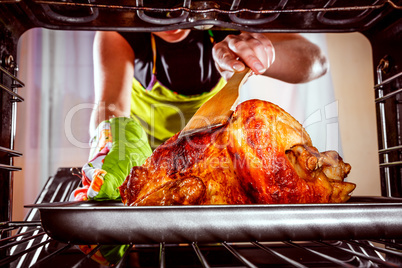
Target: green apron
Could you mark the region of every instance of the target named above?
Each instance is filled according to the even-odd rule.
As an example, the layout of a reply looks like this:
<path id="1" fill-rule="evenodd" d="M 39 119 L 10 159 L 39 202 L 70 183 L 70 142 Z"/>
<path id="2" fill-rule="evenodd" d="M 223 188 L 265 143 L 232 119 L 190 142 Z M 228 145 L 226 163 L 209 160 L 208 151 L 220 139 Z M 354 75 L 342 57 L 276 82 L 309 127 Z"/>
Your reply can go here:
<path id="1" fill-rule="evenodd" d="M 157 80 L 155 75 L 156 49 L 154 37 L 151 35 L 153 54 L 153 76 L 150 84 L 146 90 L 134 77 L 133 81 L 131 99 L 131 117 L 138 120 L 148 135 L 150 146 L 154 149 L 168 139 L 185 127 L 187 123 L 201 105 L 214 95 L 227 83 L 222 77 L 217 85 L 210 91 L 202 94 L 187 96 L 178 94 L 160 84 Z"/>

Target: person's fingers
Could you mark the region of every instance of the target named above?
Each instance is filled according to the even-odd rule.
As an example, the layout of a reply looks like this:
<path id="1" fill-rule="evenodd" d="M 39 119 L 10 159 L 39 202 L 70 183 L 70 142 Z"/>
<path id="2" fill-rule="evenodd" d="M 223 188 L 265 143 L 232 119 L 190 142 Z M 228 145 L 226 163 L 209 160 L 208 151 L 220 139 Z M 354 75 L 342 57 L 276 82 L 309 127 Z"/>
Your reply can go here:
<path id="1" fill-rule="evenodd" d="M 215 45 L 213 51 L 213 58 L 215 62 L 216 67 L 223 77 L 227 80 L 232 76 L 235 71 L 240 71 L 244 70 L 245 66 L 243 62 L 239 60 L 238 56 L 231 51 L 228 46 L 227 42 L 223 41 L 222 42 Z"/>
<path id="2" fill-rule="evenodd" d="M 255 52 L 261 50 L 262 45 L 258 40 L 254 39 L 249 35 L 240 35 L 235 38 L 230 39 L 228 43 L 229 49 L 235 53 L 240 59 L 256 73 L 261 73 L 265 72 L 265 68 L 264 63 L 259 60 Z"/>
<path id="3" fill-rule="evenodd" d="M 256 44 L 254 48 L 258 59 L 262 62 L 265 68 L 267 69 L 271 66 L 275 59 L 275 51 L 271 41 L 264 35 L 262 34 L 256 33 L 252 33 L 250 34 L 254 39 L 252 40 L 258 40 L 259 44 Z"/>
<path id="4" fill-rule="evenodd" d="M 255 74 L 263 74 L 272 64 L 275 58 L 275 50 L 270 40 L 265 35 L 257 33 L 243 33 L 239 35 L 229 35 L 222 41 L 214 46 L 213 51 L 213 56 L 217 69 L 226 80 L 231 77 L 235 71 L 243 71 L 246 66 L 250 67 Z"/>
<path id="5" fill-rule="evenodd" d="M 221 70 L 234 71 L 234 70 L 239 71 L 243 70 L 245 66 L 244 65 L 239 59 L 237 55 L 232 51 L 230 50 L 228 45 L 227 42 L 223 41 L 214 46 L 213 53 L 213 58 Z"/>
<path id="6" fill-rule="evenodd" d="M 241 35 L 235 36 L 227 40 L 228 47 L 235 55 L 255 72 L 255 73 L 260 74 L 264 73 L 271 64 L 274 57 L 274 52 L 272 44 L 268 38 L 261 34 L 256 34 L 242 33 Z"/>

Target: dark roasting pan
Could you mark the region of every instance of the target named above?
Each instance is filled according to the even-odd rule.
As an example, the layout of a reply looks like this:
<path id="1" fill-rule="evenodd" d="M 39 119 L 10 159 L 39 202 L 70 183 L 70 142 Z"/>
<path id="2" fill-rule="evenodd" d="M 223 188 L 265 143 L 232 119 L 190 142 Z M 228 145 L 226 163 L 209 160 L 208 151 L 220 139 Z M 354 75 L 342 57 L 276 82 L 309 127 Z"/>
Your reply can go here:
<path id="1" fill-rule="evenodd" d="M 62 242 L 68 242 L 76 244 L 118 244 L 163 242 L 168 243 L 205 242 L 213 242 L 234 241 L 238 242 L 255 241 L 308 240 L 395 238 L 402 238 L 402 199 L 379 197 L 352 197 L 350 201 L 342 204 L 246 205 L 183 206 L 139 207 L 128 207 L 116 202 L 92 202 L 48 204 L 38 204 L 27 206 L 39 209 L 41 217 L 42 226 L 49 236 Z"/>

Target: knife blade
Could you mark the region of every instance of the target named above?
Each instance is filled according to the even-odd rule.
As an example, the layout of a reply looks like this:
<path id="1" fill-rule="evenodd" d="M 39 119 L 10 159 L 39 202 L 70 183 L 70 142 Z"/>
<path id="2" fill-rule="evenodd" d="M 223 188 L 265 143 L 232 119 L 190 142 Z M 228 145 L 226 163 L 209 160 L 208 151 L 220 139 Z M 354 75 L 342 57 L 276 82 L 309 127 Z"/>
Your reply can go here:
<path id="1" fill-rule="evenodd" d="M 245 70 L 241 72 L 235 72 L 233 76 L 229 79 L 224 87 L 220 91 L 207 101 L 200 107 L 180 133 L 178 139 L 192 135 L 196 133 L 212 129 L 226 124 L 233 112 L 239 96 L 239 90 L 246 81 L 252 72 L 250 68 L 245 68 Z"/>

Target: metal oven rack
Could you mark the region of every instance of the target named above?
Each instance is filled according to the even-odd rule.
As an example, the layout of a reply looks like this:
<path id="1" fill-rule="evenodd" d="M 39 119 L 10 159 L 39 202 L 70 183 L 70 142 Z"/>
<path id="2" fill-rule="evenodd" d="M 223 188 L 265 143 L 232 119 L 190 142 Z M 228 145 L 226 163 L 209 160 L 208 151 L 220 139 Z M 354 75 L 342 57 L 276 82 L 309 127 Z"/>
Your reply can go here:
<path id="1" fill-rule="evenodd" d="M 304 241 L 254 241 L 238 243 L 234 241 L 222 241 L 215 243 L 163 244 L 165 243 L 130 245 L 123 258 L 115 267 L 258 267 L 400 267 L 402 263 L 402 244 L 398 241 L 391 239 L 374 239 L 372 240 Z M 0 266 L 7 265 L 11 267 L 63 267 L 102 267 L 90 258 L 98 250 L 104 246 L 100 245 L 87 255 L 83 254 L 75 245 L 61 243 L 50 238 L 41 228 L 39 214 L 36 208 L 29 213 L 25 222 L 14 222 L 2 227 L 2 233 L 18 229 L 18 234 L 0 240 L 0 249 L 10 251 L 9 255 L 0 261 Z M 74 175 L 74 169 L 66 168 L 61 168 L 55 176 L 50 178 L 35 203 L 63 202 L 67 200 L 72 189 L 79 185 L 80 179 Z"/>
<path id="2" fill-rule="evenodd" d="M 313 0 L 306 4 L 296 0 L 255 1 L 227 0 L 204 1 L 198 0 L 175 0 L 165 1 L 161 0 L 147 1 L 140 0 L 134 1 L 117 0 L 112 3 L 102 0 L 27 0 L 23 1 L 15 0 L 2 0 L 5 15 L 18 21 L 17 25 L 12 25 L 17 32 L 27 28 L 40 27 L 52 29 L 75 30 L 95 30 L 142 31 L 156 31 L 195 27 L 202 28 L 213 26 L 247 31 L 260 32 L 272 31 L 283 32 L 344 32 L 363 31 L 370 28 L 376 24 L 384 17 L 396 10 L 402 10 L 400 0 L 356 0 L 352 2 L 340 0 Z"/>
<path id="3" fill-rule="evenodd" d="M 402 72 L 388 74 L 388 78 L 383 80 L 383 74 L 387 73 L 392 66 L 387 57 L 382 59 L 377 67 L 377 83 L 374 88 L 376 91 L 376 97 L 375 101 L 377 105 L 379 135 L 380 141 L 379 139 L 380 148 L 379 152 L 381 161 L 380 166 L 381 170 L 382 182 L 385 194 L 390 197 L 395 196 L 401 196 L 402 172 L 402 141 L 401 137 L 402 133 L 401 125 L 402 101 L 401 97 L 402 89 Z"/>
<path id="4" fill-rule="evenodd" d="M 12 172 L 21 170 L 21 168 L 13 165 L 13 157 L 19 157 L 23 154 L 14 150 L 14 138 L 16 119 L 16 103 L 25 100 L 17 92 L 18 88 L 24 87 L 24 83 L 22 82 L 16 77 L 18 68 L 15 64 L 14 59 L 10 53 L 10 47 L 4 46 L 1 47 L 2 57 L 0 69 L 0 99 L 1 97 L 0 117 L 2 122 L 0 146 L 0 211 L 1 233 L 1 238 L 8 234 L 7 229 L 2 228 L 11 218 L 12 190 Z M 6 256 L 6 251 L 0 245 L 0 257 Z"/>
<path id="5" fill-rule="evenodd" d="M 19 157 L 23 155 L 20 152 L 13 150 L 16 119 L 16 103 L 25 100 L 17 92 L 18 88 L 24 87 L 24 83 L 17 78 L 17 71 L 18 69 L 11 54 L 8 55 L 7 46 L 2 47 L 2 66 L 0 66 L 0 96 L 2 105 L 0 109 L 1 126 L 0 157 L 0 221 L 4 221 L 10 219 L 10 206 L 12 198 L 12 171 L 17 171 L 22 169 L 13 165 L 13 157 Z"/>

